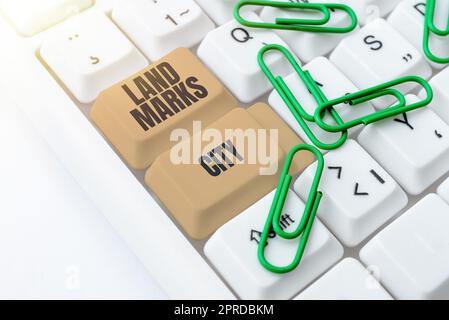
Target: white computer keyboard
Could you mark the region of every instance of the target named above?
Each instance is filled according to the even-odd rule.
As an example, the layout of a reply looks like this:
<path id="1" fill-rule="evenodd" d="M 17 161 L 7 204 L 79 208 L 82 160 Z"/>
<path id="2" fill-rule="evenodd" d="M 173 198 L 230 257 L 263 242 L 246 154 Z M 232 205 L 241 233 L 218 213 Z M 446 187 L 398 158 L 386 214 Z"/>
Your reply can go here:
<path id="1" fill-rule="evenodd" d="M 241 26 L 232 17 L 233 0 L 40 0 L 0 0 L 0 35 L 3 40 L 0 67 L 0 82 L 33 121 L 78 182 L 87 192 L 169 295 L 174 298 L 231 299 L 449 299 L 449 117 L 449 68 L 427 61 L 421 47 L 425 0 L 349 0 L 308 2 L 337 2 L 351 5 L 359 16 L 360 27 L 348 34 L 335 35 L 253 29 Z M 267 80 L 257 63 L 257 52 L 266 43 L 289 46 L 330 99 L 407 75 L 417 75 L 429 80 L 436 96 L 430 107 L 349 132 L 350 138 L 341 148 L 325 153 L 325 168 L 320 188 L 324 195 L 303 261 L 297 269 L 285 275 L 271 273 L 262 267 L 257 258 L 257 244 L 274 195 L 274 186 L 248 173 L 238 190 L 227 186 L 226 193 L 209 211 L 196 210 L 189 200 L 201 201 L 201 194 L 216 197 L 210 190 L 187 190 L 194 182 L 177 181 L 185 172 L 172 170 L 161 157 L 147 161 L 137 152 L 122 149 L 120 140 L 100 118 L 106 116 L 112 93 L 102 93 L 180 47 L 190 47 L 195 56 L 179 50 L 169 59 L 183 71 L 191 66 L 214 86 L 208 72 L 214 75 L 245 108 L 259 102 L 268 103 L 269 109 L 249 107 L 248 111 L 218 108 L 219 100 L 233 105 L 238 102 L 221 88 L 216 90 L 215 113 L 204 116 L 208 123 L 246 123 L 246 117 L 278 117 L 305 141 L 309 140 Z M 282 218 L 284 228 L 293 228 L 300 222 L 296 212 L 302 212 L 315 171 L 313 164 L 303 172 L 292 186 Z M 266 60 L 272 70 L 284 77 L 307 111 L 313 113 L 316 104 L 286 61 L 277 56 Z M 297 243 L 272 236 L 266 251 L 273 261 L 285 265 L 296 249 Z M 346 122 L 385 107 L 385 101 L 375 101 L 341 113 Z M 257 21 L 270 21 L 279 15 L 292 15 L 273 8 L 255 7 L 245 11 L 246 16 Z M 124 122 L 116 127 L 136 149 L 149 142 L 131 135 Z M 335 142 L 340 135 L 326 132 L 311 124 L 312 131 L 324 142 Z M 449 53 L 449 39 L 431 39 L 438 53 Z M 410 102 L 425 95 L 412 86 L 402 88 Z M 348 24 L 344 16 L 336 15 L 329 23 L 335 26 Z M 163 177 L 171 183 L 172 197 L 167 196 Z M 440 12 L 448 12 L 449 1 L 443 0 Z M 203 215 L 214 211 L 221 216 L 217 220 Z M 190 216 L 177 215 L 183 206 Z M 109 121 L 119 123 L 111 111 Z M 195 66 L 200 60 L 208 70 Z M 227 206 L 236 213 L 226 215 Z M 154 162 L 151 171 L 144 171 Z"/>

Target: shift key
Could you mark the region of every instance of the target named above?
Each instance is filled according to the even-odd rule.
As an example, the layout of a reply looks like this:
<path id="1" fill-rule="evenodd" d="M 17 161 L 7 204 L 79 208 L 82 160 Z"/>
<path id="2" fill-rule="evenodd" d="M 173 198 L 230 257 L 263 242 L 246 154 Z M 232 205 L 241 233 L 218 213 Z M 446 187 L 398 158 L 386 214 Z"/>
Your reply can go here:
<path id="1" fill-rule="evenodd" d="M 94 122 L 130 166 L 135 169 L 142 170 L 148 168 L 158 156 L 175 145 L 170 140 L 171 132 L 176 129 L 185 129 L 192 135 L 193 121 L 201 121 L 202 125 L 207 126 L 239 105 L 236 100 L 219 81 L 188 49 L 180 48 L 173 51 L 160 60 L 134 75 L 102 92 L 92 108 L 91 117 Z"/>

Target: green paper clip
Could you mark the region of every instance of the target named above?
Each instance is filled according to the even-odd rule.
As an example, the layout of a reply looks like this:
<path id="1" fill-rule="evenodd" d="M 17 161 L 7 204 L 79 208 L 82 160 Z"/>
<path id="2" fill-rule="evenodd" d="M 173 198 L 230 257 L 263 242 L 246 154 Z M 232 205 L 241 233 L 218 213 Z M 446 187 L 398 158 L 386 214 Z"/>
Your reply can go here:
<path id="1" fill-rule="evenodd" d="M 316 123 L 324 130 L 330 132 L 339 132 L 348 130 L 359 125 L 366 125 L 401 114 L 420 108 L 427 106 L 433 99 L 433 92 L 431 87 L 426 80 L 417 76 L 406 76 L 376 86 L 323 103 L 317 108 L 314 117 Z M 392 96 L 399 100 L 397 104 L 386 109 L 377 111 L 369 115 L 344 123 L 337 123 L 336 125 L 326 124 L 323 118 L 325 112 L 331 110 L 335 111 L 333 107 L 346 102 L 351 107 L 355 107 L 360 104 L 370 101 L 377 98 L 385 97 L 386 96 Z M 405 97 L 403 93 L 395 89 L 391 88 L 408 82 L 415 82 L 422 86 L 425 90 L 427 95 L 426 98 L 418 102 L 408 105 Z"/>
<path id="2" fill-rule="evenodd" d="M 289 2 L 261 0 L 241 0 L 236 5 L 234 9 L 234 18 L 241 24 L 248 27 L 257 28 L 274 29 L 289 30 L 320 33 L 347 33 L 352 31 L 357 27 L 358 23 L 357 16 L 351 7 L 343 4 L 316 4 L 297 2 L 293 3 Z M 298 19 L 276 18 L 275 23 L 256 22 L 245 20 L 240 14 L 241 8 L 250 5 L 256 5 L 272 7 L 284 9 L 295 9 L 307 12 L 318 12 L 322 14 L 322 17 L 317 19 Z M 327 27 L 325 26 L 330 20 L 332 12 L 336 10 L 344 11 L 351 17 L 351 25 L 344 27 Z"/>
<path id="3" fill-rule="evenodd" d="M 449 57 L 445 58 L 438 57 L 433 54 L 429 46 L 430 39 L 430 32 L 438 36 L 443 36 L 441 37 L 449 36 L 449 15 L 448 18 L 448 23 L 446 29 L 439 29 L 435 24 L 434 19 L 436 8 L 436 0 L 427 0 L 426 7 L 425 21 L 424 26 L 423 49 L 427 57 L 432 61 L 441 64 L 445 64 L 449 63 Z"/>
<path id="4" fill-rule="evenodd" d="M 309 145 L 303 144 L 295 147 L 288 154 L 270 210 L 258 247 L 258 257 L 259 261 L 264 268 L 274 273 L 283 274 L 293 271 L 299 265 L 305 250 L 316 215 L 322 197 L 322 193 L 318 191 L 319 184 L 321 179 L 324 167 L 324 158 L 320 151 L 316 148 Z M 299 225 L 293 233 L 287 233 L 281 229 L 279 222 L 287 196 L 292 179 L 289 173 L 292 162 L 295 156 L 298 152 L 304 150 L 313 153 L 317 159 L 317 169 L 314 180 L 312 184 L 308 199 Z M 265 249 L 268 243 L 268 238 L 273 229 L 279 237 L 288 240 L 292 240 L 300 237 L 298 248 L 293 261 L 289 265 L 281 267 L 269 263 L 265 256 Z"/>
<path id="5" fill-rule="evenodd" d="M 264 55 L 270 51 L 278 51 L 284 55 L 313 96 L 319 106 L 320 105 L 327 102 L 328 100 L 325 96 L 308 71 L 304 72 L 288 49 L 280 45 L 274 44 L 264 46 L 259 52 L 258 57 L 259 65 L 266 76 L 292 113 L 296 120 L 312 143 L 319 148 L 325 150 L 330 150 L 337 149 L 345 143 L 348 137 L 348 132 L 342 132 L 341 136 L 336 142 L 328 144 L 321 142 L 312 131 L 306 122 L 314 122 L 315 120 L 314 116 L 307 113 L 304 109 L 281 77 L 275 77 L 264 61 Z M 343 124 L 344 122 L 336 111 L 331 109 L 330 113 L 337 124 Z"/>

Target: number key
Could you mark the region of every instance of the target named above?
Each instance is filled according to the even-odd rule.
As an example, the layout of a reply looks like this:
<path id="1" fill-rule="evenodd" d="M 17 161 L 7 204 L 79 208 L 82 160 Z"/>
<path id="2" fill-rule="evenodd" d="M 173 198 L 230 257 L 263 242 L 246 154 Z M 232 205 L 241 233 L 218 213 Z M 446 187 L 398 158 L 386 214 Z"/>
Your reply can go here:
<path id="1" fill-rule="evenodd" d="M 200 42 L 203 37 L 214 27 L 213 23 L 193 0 L 172 0 L 168 1 L 158 0 L 118 0 L 115 4 L 112 15 L 113 19 L 119 26 L 136 44 L 148 58 L 154 61 L 160 58 L 178 47 L 185 47 L 189 48 Z"/>

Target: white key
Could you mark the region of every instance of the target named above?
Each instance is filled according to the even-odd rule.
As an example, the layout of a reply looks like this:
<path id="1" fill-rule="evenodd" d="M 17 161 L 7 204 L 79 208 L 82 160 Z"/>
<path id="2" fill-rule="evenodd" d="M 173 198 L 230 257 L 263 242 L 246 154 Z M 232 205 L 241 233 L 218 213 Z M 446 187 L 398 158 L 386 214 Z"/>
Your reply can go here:
<path id="1" fill-rule="evenodd" d="M 426 6 L 424 0 L 407 0 L 400 3 L 388 18 L 387 22 L 395 28 L 406 39 L 424 54 L 422 49 L 423 45 L 423 37 L 424 21 Z M 430 48 L 437 56 L 444 57 L 449 57 L 449 42 L 447 37 L 430 36 Z M 446 0 L 437 2 L 438 8 L 436 11 L 435 21 L 444 16 L 446 18 L 445 23 L 447 23 L 447 13 L 449 9 L 449 1 Z M 428 59 L 426 60 L 434 67 L 440 69 L 445 67 L 445 65 L 432 62 Z M 446 8 L 439 8 L 444 5 Z"/>
<path id="2" fill-rule="evenodd" d="M 218 25 L 222 25 L 234 19 L 233 18 L 234 7 L 238 0 L 195 0 L 203 9 L 208 15 Z M 247 6 L 244 8 L 242 8 L 242 12 L 249 11 L 253 11 L 257 10 L 258 6 Z"/>
<path id="3" fill-rule="evenodd" d="M 371 266 L 379 272 L 380 281 L 391 294 L 399 299 L 449 299 L 449 214 L 449 205 L 435 194 L 430 194 L 413 207 L 402 216 L 382 231 L 361 250 L 360 257 L 365 264 Z"/>
<path id="4" fill-rule="evenodd" d="M 445 122 L 449 124 L 449 89 L 449 67 L 447 67 L 431 79 L 429 83 L 432 87 L 434 95 L 433 101 L 431 105 L 431 109 L 439 115 Z M 427 95 L 424 89 L 419 93 L 419 97 L 423 98 Z"/>
<path id="5" fill-rule="evenodd" d="M 351 247 L 358 245 L 365 239 L 405 207 L 408 201 L 407 196 L 395 181 L 391 178 L 387 172 L 383 169 L 353 140 L 349 140 L 341 148 L 330 152 L 325 157 L 325 167 L 320 184 L 319 190 L 323 192 L 323 196 L 318 212 L 319 217 L 344 244 Z M 302 174 L 294 184 L 294 189 L 303 199 L 307 199 L 312 182 L 315 175 L 316 162 Z"/>
<path id="6" fill-rule="evenodd" d="M 360 23 L 364 25 L 378 18 L 386 16 L 390 12 L 395 8 L 395 6 L 402 0 L 340 0 L 339 2 L 349 5 L 357 13 Z"/>
<path id="7" fill-rule="evenodd" d="M 340 44 L 333 52 L 330 59 L 341 71 L 343 71 L 354 84 L 361 89 L 370 87 L 407 75 L 416 75 L 427 79 L 431 76 L 432 70 L 420 52 L 409 43 L 383 19 L 377 19 L 364 27 L 359 32 L 344 39 Z M 394 101 L 387 98 L 377 99 L 373 102 L 376 108 L 384 108 Z M 412 90 L 417 86 L 414 84 L 401 85 L 401 91 L 408 92 Z"/>
<path id="8" fill-rule="evenodd" d="M 352 33 L 340 34 L 303 32 L 284 30 L 275 30 L 279 35 L 292 49 L 295 53 L 302 61 L 307 62 L 318 56 L 325 55 L 334 49 L 341 40 Z M 261 13 L 261 19 L 267 22 L 273 23 L 276 18 L 298 18 L 303 19 L 320 18 L 322 14 L 300 11 L 292 11 L 266 6 Z M 352 21 L 347 13 L 341 11 L 337 11 L 332 13 L 330 21 L 324 26 L 329 27 L 345 27 L 350 25 Z M 308 3 L 335 3 L 335 0 L 312 0 Z M 285 2 L 292 2 L 289 0 L 282 0 Z"/>
<path id="9" fill-rule="evenodd" d="M 142 69 L 147 65 L 146 59 L 104 14 L 95 12 L 78 16 L 57 28 L 53 30 L 43 42 L 40 52 L 42 58 L 45 62 L 79 101 L 83 103 L 89 103 L 96 99 L 100 92 L 125 78 Z"/>
<path id="10" fill-rule="evenodd" d="M 449 178 L 448 178 L 438 187 L 437 191 L 438 195 L 442 198 L 447 202 L 449 203 Z"/>
<path id="11" fill-rule="evenodd" d="M 178 47 L 186 47 L 190 48 L 200 42 L 207 33 L 214 28 L 214 24 L 196 3 L 192 0 L 148 1 L 150 0 L 117 0 L 113 9 L 112 18 L 118 25 L 130 38 L 150 60 L 157 60 Z"/>
<path id="12" fill-rule="evenodd" d="M 288 46 L 275 33 L 270 30 L 260 29 L 254 29 L 243 27 L 237 21 L 232 21 L 210 32 L 203 41 L 198 50 L 198 55 L 202 60 L 221 80 L 236 97 L 242 102 L 249 103 L 269 91 L 272 86 L 267 79 L 258 64 L 257 57 L 259 50 L 266 44 L 278 44 Z M 282 55 L 275 53 L 269 53 L 265 55 L 265 61 L 274 74 L 285 76 L 290 72 L 291 68 L 288 62 Z M 260 18 L 254 13 L 250 12 L 244 15 L 253 21 L 260 21 Z"/>
<path id="13" fill-rule="evenodd" d="M 262 267 L 257 256 L 258 244 L 274 195 L 274 191 L 269 194 L 218 230 L 207 243 L 204 250 L 207 257 L 218 271 L 242 299 L 287 299 L 291 298 L 343 257 L 343 248 L 331 233 L 316 219 L 308 242 L 304 256 L 298 268 L 287 274 L 275 274 Z M 290 264 L 297 250 L 299 240 L 284 240 L 278 237 L 269 239 L 266 249 L 266 259 L 276 265 L 285 265 Z M 304 206 L 300 199 L 290 190 L 283 213 L 285 230 L 292 231 L 299 222 Z"/>
<path id="14" fill-rule="evenodd" d="M 32 36 L 47 29 L 69 17 L 93 5 L 94 1 L 92 0 L 29 0 L 0 0 L 0 10 L 14 26 L 18 33 L 24 36 Z"/>
<path id="15" fill-rule="evenodd" d="M 358 92 L 358 89 L 325 57 L 319 57 L 304 66 L 304 70 L 308 70 L 328 99 L 334 99 L 343 96 L 348 93 Z M 317 107 L 317 103 L 297 74 L 294 73 L 285 78 L 285 82 L 293 93 L 297 98 L 299 102 L 309 114 L 313 115 Z M 311 143 L 309 139 L 288 108 L 275 89 L 269 96 L 269 103 L 272 107 L 289 126 L 307 143 Z M 374 112 L 374 109 L 368 102 L 355 108 L 349 108 L 345 105 L 335 107 L 344 121 L 349 121 L 354 119 Z M 313 123 L 308 122 L 310 128 L 317 138 L 324 143 L 334 143 L 340 138 L 341 134 L 337 133 L 330 133 L 323 130 Z M 354 128 L 348 132 L 352 135 L 359 131 L 359 128 Z"/>
<path id="16" fill-rule="evenodd" d="M 409 193 L 415 195 L 422 193 L 449 170 L 449 126 L 430 109 L 421 109 L 370 125 L 363 130 L 359 137 L 359 142 L 401 185 Z M 409 95 L 406 100 L 411 103 L 418 101 L 417 96 Z"/>
<path id="17" fill-rule="evenodd" d="M 391 300 L 393 299 L 387 291 L 382 287 L 374 276 L 358 261 L 351 258 L 346 258 L 334 267 L 296 298 L 294 300 Z"/>

